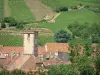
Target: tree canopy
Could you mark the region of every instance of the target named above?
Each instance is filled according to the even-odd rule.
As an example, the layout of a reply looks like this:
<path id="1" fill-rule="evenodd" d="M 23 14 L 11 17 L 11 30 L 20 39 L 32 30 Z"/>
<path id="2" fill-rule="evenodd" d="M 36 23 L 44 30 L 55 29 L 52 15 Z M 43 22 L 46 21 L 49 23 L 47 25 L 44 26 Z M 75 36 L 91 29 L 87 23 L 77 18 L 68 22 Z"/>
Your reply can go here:
<path id="1" fill-rule="evenodd" d="M 57 42 L 62 43 L 66 43 L 71 39 L 71 35 L 66 31 L 65 30 L 61 30 L 57 32 L 57 34 L 56 32 L 54 36 L 56 41 Z"/>

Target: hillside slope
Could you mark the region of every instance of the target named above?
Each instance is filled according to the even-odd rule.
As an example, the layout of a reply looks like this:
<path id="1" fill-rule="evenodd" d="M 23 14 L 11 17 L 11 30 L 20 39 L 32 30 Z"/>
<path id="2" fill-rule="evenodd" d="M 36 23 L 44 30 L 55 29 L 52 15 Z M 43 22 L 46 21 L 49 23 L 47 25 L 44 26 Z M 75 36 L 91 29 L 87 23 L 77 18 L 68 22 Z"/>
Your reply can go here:
<path id="1" fill-rule="evenodd" d="M 44 18 L 51 19 L 54 15 L 53 11 L 48 7 L 43 4 L 38 0 L 24 0 L 27 5 L 35 16 L 36 18 L 36 20 L 42 20 Z"/>

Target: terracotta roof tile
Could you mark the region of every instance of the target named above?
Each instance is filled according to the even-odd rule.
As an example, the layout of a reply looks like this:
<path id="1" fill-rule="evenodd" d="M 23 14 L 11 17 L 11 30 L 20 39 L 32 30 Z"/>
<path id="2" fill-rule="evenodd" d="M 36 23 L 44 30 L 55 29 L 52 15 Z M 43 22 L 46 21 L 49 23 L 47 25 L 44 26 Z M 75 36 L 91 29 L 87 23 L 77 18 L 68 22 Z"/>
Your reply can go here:
<path id="1" fill-rule="evenodd" d="M 62 61 L 52 60 L 48 60 L 42 63 L 46 66 L 51 65 L 64 64 L 70 64 L 70 61 Z"/>
<path id="2" fill-rule="evenodd" d="M 67 43 L 46 43 L 46 45 L 45 46 L 48 52 L 69 52 L 68 49 L 69 47 Z"/>
<path id="3" fill-rule="evenodd" d="M 6 67 L 7 64 L 8 66 L 9 62 L 10 64 L 11 58 L 9 55 L 8 58 L 7 56 L 3 64 L 3 67 Z"/>
<path id="4" fill-rule="evenodd" d="M 44 47 L 43 46 L 39 46 L 38 49 L 38 54 L 42 54 L 46 52 Z"/>
<path id="5" fill-rule="evenodd" d="M 11 61 L 12 64 L 9 64 L 8 68 L 6 69 L 11 70 L 18 68 L 19 70 L 30 57 L 29 55 L 23 55 L 19 57 L 15 60 L 13 61 L 15 62 Z"/>
<path id="6" fill-rule="evenodd" d="M 24 47 L 20 47 L 8 46 L 4 46 L 2 52 L 5 53 L 11 53 L 12 51 L 16 53 L 22 53 L 24 51 Z"/>

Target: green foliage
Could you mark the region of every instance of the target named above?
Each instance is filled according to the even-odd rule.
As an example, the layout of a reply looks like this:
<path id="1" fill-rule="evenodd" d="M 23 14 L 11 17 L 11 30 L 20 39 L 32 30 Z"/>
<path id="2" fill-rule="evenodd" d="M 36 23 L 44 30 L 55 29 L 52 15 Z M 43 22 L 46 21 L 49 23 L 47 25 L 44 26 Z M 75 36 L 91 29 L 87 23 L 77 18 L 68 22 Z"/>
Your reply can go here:
<path id="1" fill-rule="evenodd" d="M 100 43 L 100 22 L 99 24 L 95 23 L 96 24 L 91 25 L 90 29 L 92 42 L 95 43 Z"/>
<path id="2" fill-rule="evenodd" d="M 3 69 L 0 71 L 0 75 L 10 75 L 10 72 L 5 69 Z"/>
<path id="3" fill-rule="evenodd" d="M 61 30 L 57 32 L 57 34 L 56 32 L 54 36 L 56 41 L 56 42 L 65 43 L 66 43 L 71 39 L 71 35 L 66 31 L 65 30 Z"/>
<path id="4" fill-rule="evenodd" d="M 84 25 L 80 25 L 79 23 L 75 23 L 73 24 L 68 26 L 68 29 L 72 32 L 73 36 L 73 38 L 76 38 L 74 39 L 78 38 L 89 39 L 87 40 L 92 41 L 92 43 L 100 43 L 100 23 L 96 23 L 89 26 L 86 22 Z"/>
<path id="5" fill-rule="evenodd" d="M 77 59 L 77 63 L 80 73 L 80 75 L 95 75 L 95 71 L 93 67 L 91 66 L 92 62 L 93 62 L 91 58 L 88 57 L 83 55 L 84 56 L 79 56 Z"/>
<path id="6" fill-rule="evenodd" d="M 11 21 L 15 21 L 15 19 L 11 17 L 4 17 L 3 20 L 3 22 L 8 23 L 13 22 Z"/>
<path id="7" fill-rule="evenodd" d="M 90 8 L 88 9 L 96 13 L 100 13 L 100 8 Z"/>
<path id="8" fill-rule="evenodd" d="M 22 23 L 17 23 L 17 24 L 16 28 L 19 29 L 23 29 L 24 28 L 24 24 Z"/>
<path id="9" fill-rule="evenodd" d="M 89 27 L 88 23 L 86 23 L 82 25 L 81 25 L 77 22 L 75 22 L 75 23 L 68 26 L 68 28 L 73 34 L 73 36 L 74 38 L 79 37 L 88 38 L 90 33 L 88 31 Z"/>
<path id="10" fill-rule="evenodd" d="M 16 20 L 12 20 L 9 24 L 9 26 L 17 26 L 17 21 Z"/>
<path id="11" fill-rule="evenodd" d="M 56 11 L 56 12 L 60 13 L 58 12 L 63 12 L 68 11 L 68 8 L 66 7 L 59 7 L 61 8 L 57 8 Z"/>
<path id="12" fill-rule="evenodd" d="M 76 69 L 75 70 L 73 66 L 69 64 L 70 65 L 58 65 L 50 66 L 50 70 L 48 71 L 48 75 L 78 75 L 78 73 Z"/>
<path id="13" fill-rule="evenodd" d="M 17 69 L 16 69 L 12 71 L 11 74 L 12 75 L 25 75 L 25 72 L 21 70 Z"/>
<path id="14" fill-rule="evenodd" d="M 6 26 L 4 22 L 2 22 L 1 25 L 2 28 L 6 28 Z"/>
<path id="15" fill-rule="evenodd" d="M 99 75 L 100 73 L 100 56 L 96 56 L 98 57 L 95 57 L 95 62 L 94 60 L 96 71 L 96 75 Z"/>

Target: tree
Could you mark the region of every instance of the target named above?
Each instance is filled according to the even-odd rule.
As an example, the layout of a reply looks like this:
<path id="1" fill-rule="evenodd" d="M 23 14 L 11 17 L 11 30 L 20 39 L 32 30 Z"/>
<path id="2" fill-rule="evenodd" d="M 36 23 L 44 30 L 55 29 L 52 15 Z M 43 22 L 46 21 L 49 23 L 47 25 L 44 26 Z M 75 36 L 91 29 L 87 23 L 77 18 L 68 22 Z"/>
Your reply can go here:
<path id="1" fill-rule="evenodd" d="M 100 22 L 99 24 L 95 23 L 92 25 L 91 24 L 90 31 L 90 35 L 93 43 L 100 43 Z"/>
<path id="2" fill-rule="evenodd" d="M 72 64 L 66 65 L 60 64 L 62 65 L 56 65 L 50 66 L 48 73 L 47 71 L 48 75 L 79 75 L 77 70 L 76 67 L 75 68 Z"/>
<path id="3" fill-rule="evenodd" d="M 71 39 L 71 35 L 66 31 L 65 30 L 61 30 L 57 32 L 57 34 L 56 32 L 54 36 L 56 41 L 57 42 L 62 43 L 66 43 Z"/>
<path id="4" fill-rule="evenodd" d="M 89 34 L 90 34 L 88 30 L 89 30 L 89 26 L 88 23 L 86 23 L 82 25 L 77 22 L 74 23 L 68 26 L 68 29 L 72 32 L 73 36 L 73 38 L 79 37 L 80 38 L 89 38 Z"/>
<path id="5" fill-rule="evenodd" d="M 24 28 L 23 23 L 17 23 L 17 24 L 16 28 L 19 29 L 23 29 Z"/>
<path id="6" fill-rule="evenodd" d="M 80 55 L 77 59 L 77 65 L 79 69 L 80 73 L 80 75 L 95 75 L 95 71 L 92 65 L 93 62 L 91 57 L 89 57 L 85 55 L 81 56 Z"/>
<path id="7" fill-rule="evenodd" d="M 18 22 L 15 20 L 11 20 L 13 21 L 9 22 L 9 26 L 17 26 Z"/>
<path id="8" fill-rule="evenodd" d="M 10 75 L 10 72 L 5 69 L 3 69 L 0 71 L 0 75 Z"/>
<path id="9" fill-rule="evenodd" d="M 96 56 L 95 59 L 94 63 L 95 63 L 96 75 L 100 75 L 100 56 Z"/>
<path id="10" fill-rule="evenodd" d="M 1 25 L 2 28 L 6 28 L 6 26 L 4 22 L 2 22 Z"/>
<path id="11" fill-rule="evenodd" d="M 15 20 L 14 18 L 10 17 L 4 17 L 3 20 L 3 22 L 8 23 L 9 23 Z"/>

